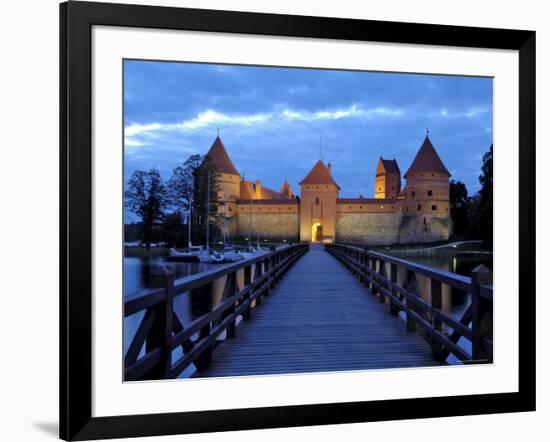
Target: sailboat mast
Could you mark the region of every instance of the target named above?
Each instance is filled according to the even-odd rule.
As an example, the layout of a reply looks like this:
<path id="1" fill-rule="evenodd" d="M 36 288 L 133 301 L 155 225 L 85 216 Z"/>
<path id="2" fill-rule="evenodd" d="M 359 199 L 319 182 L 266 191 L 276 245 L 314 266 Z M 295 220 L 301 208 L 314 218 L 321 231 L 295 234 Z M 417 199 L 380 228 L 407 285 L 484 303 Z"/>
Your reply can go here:
<path id="1" fill-rule="evenodd" d="M 226 237 L 226 228 L 227 208 L 227 204 L 226 189 L 224 189 L 224 209 L 223 236 L 223 243 L 225 249 Z"/>
<path id="2" fill-rule="evenodd" d="M 206 204 L 207 202 L 206 209 L 206 250 L 209 251 L 209 221 L 210 221 L 209 217 L 210 213 L 209 214 L 210 208 L 210 171 L 208 171 L 207 178 L 207 193 Z"/>
<path id="3" fill-rule="evenodd" d="M 250 198 L 249 203 L 249 231 L 248 238 L 249 246 L 251 249 L 251 244 L 252 226 L 252 201 Z"/>
<path id="4" fill-rule="evenodd" d="M 189 199 L 188 218 L 188 252 L 192 251 L 191 250 L 192 240 L 191 234 L 192 206 L 192 196 L 190 196 Z"/>

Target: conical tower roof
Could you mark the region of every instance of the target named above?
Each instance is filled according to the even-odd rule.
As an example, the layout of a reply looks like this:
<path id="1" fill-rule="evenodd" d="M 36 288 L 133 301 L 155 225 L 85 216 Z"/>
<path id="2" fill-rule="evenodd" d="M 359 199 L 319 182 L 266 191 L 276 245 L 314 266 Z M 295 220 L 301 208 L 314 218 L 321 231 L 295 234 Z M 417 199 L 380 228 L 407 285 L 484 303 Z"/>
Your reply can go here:
<path id="1" fill-rule="evenodd" d="M 239 175 L 239 173 L 233 164 L 219 136 L 217 136 L 215 140 L 207 154 L 217 172 L 235 175 Z"/>
<path id="2" fill-rule="evenodd" d="M 285 180 L 279 192 L 280 193 L 290 197 L 293 195 L 291 187 L 286 179 Z"/>
<path id="3" fill-rule="evenodd" d="M 322 160 L 319 160 L 314 166 L 311 170 L 306 176 L 299 184 L 301 185 L 306 184 L 331 184 L 337 186 L 339 190 L 340 188 L 332 177 L 328 169 Z"/>
<path id="4" fill-rule="evenodd" d="M 443 163 L 427 135 L 424 141 L 416 155 L 410 167 L 405 175 L 405 179 L 409 173 L 422 173 L 431 172 L 444 173 L 451 177 L 450 173 Z"/>

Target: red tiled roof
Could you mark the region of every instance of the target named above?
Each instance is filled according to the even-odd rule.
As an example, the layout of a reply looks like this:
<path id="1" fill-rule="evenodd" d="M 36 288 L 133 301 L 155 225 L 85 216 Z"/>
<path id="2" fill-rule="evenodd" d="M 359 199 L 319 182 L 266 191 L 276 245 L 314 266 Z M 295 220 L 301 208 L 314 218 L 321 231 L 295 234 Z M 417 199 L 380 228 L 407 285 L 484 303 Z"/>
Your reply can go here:
<path id="1" fill-rule="evenodd" d="M 261 188 L 261 198 L 264 199 L 284 199 L 288 198 L 287 196 L 279 192 L 277 192 L 273 190 L 263 186 Z"/>
<path id="2" fill-rule="evenodd" d="M 291 197 L 293 195 L 291 187 L 286 179 L 285 180 L 279 192 L 280 193 L 287 196 Z"/>
<path id="3" fill-rule="evenodd" d="M 250 204 L 255 205 L 288 205 L 299 204 L 299 200 L 294 198 L 283 198 L 281 199 L 241 199 L 237 201 L 237 204 L 244 205 Z"/>
<path id="4" fill-rule="evenodd" d="M 373 204 L 394 204 L 398 201 L 395 199 L 385 199 L 379 198 L 381 199 L 373 198 L 339 198 L 336 200 L 337 204 L 366 204 L 364 205 Z"/>
<path id="5" fill-rule="evenodd" d="M 405 179 L 409 173 L 432 172 L 444 173 L 451 177 L 451 175 L 445 166 L 437 153 L 428 136 L 426 136 L 425 140 L 417 153 L 413 162 L 405 175 Z"/>
<path id="6" fill-rule="evenodd" d="M 239 173 L 233 164 L 221 140 L 218 135 L 215 140 L 213 144 L 207 154 L 217 172 L 222 173 L 237 175 L 239 175 Z"/>
<path id="7" fill-rule="evenodd" d="M 258 199 L 263 200 L 274 199 L 278 200 L 281 199 L 290 199 L 290 197 L 284 194 L 263 186 L 260 187 L 260 194 L 259 199 L 256 194 L 256 184 L 252 182 L 244 180 L 240 180 L 240 198 L 244 200 L 249 199 Z"/>
<path id="8" fill-rule="evenodd" d="M 395 159 L 391 160 L 387 160 L 380 157 L 379 163 L 382 167 L 384 172 L 389 173 L 396 173 L 400 174 L 400 170 L 398 166 L 397 162 Z M 377 167 L 377 174 L 379 173 Z"/>
<path id="9" fill-rule="evenodd" d="M 255 193 L 254 189 L 254 185 L 253 183 L 249 181 L 241 180 L 240 183 L 240 199 L 253 199 Z"/>
<path id="10" fill-rule="evenodd" d="M 306 176 L 299 184 L 301 185 L 306 184 L 331 184 L 337 186 L 339 190 L 340 188 L 332 177 L 328 169 L 322 160 L 319 160 L 314 166 L 311 170 Z"/>

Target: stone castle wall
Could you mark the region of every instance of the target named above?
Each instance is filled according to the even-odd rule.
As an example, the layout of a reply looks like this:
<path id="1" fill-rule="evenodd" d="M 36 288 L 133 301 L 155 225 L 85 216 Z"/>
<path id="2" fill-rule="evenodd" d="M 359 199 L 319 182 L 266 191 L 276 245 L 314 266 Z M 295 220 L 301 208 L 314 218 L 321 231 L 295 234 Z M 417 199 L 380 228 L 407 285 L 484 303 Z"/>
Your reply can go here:
<path id="1" fill-rule="evenodd" d="M 298 240 L 300 223 L 299 213 L 254 213 L 251 215 L 252 235 L 253 238 L 257 236 L 261 238 L 284 239 L 294 241 Z M 250 218 L 248 213 L 242 213 L 232 218 L 237 218 L 236 227 L 236 236 L 241 237 L 247 237 L 249 234 Z"/>
<path id="2" fill-rule="evenodd" d="M 449 238 L 451 227 L 451 221 L 449 217 L 421 216 L 403 216 L 399 228 L 399 243 L 421 243 L 445 240 Z"/>
<path id="3" fill-rule="evenodd" d="M 338 213 L 336 216 L 336 242 L 360 243 L 367 245 L 387 245 L 399 242 L 399 215 L 394 212 L 390 213 Z"/>
<path id="4" fill-rule="evenodd" d="M 421 243 L 448 240 L 452 223 L 448 217 L 412 216 L 401 216 L 399 212 L 392 212 L 388 213 L 336 213 L 336 242 L 356 243 L 367 245 L 387 245 L 399 243 Z M 251 217 L 252 225 L 252 238 L 256 237 L 294 241 L 299 240 L 300 228 L 300 213 L 253 213 Z M 226 219 L 227 237 L 249 237 L 249 214 L 243 213 Z"/>

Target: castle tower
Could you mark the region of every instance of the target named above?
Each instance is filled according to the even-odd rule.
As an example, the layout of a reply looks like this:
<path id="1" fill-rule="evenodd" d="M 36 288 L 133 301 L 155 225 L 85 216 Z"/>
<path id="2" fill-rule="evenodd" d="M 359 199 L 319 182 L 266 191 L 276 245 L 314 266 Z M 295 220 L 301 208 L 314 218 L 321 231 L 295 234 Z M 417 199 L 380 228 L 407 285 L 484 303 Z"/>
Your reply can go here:
<path id="1" fill-rule="evenodd" d="M 329 170 L 322 160 L 319 160 L 305 177 L 299 184 L 301 188 L 300 211 L 300 241 L 334 241 L 335 237 L 336 211 L 336 202 L 340 188 L 333 178 Z"/>
<path id="2" fill-rule="evenodd" d="M 405 210 L 404 216 L 414 217 L 416 226 L 414 234 L 406 233 L 401 242 L 431 241 L 447 239 L 450 232 L 449 194 L 450 188 L 449 181 L 450 173 L 443 163 L 427 135 L 405 176 L 406 182 L 404 206 Z"/>
<path id="3" fill-rule="evenodd" d="M 240 176 L 237 170 L 233 164 L 219 136 L 217 136 L 206 156 L 210 159 L 217 173 L 217 179 L 219 187 L 219 200 L 223 201 L 225 197 L 228 202 L 233 202 L 239 199 L 240 189 Z"/>
<path id="4" fill-rule="evenodd" d="M 386 160 L 380 157 L 376 170 L 374 197 L 378 199 L 396 199 L 401 189 L 401 175 L 400 170 L 395 159 L 391 160 Z"/>
<path id="5" fill-rule="evenodd" d="M 294 196 L 290 185 L 287 180 L 286 178 L 279 192 L 289 198 L 293 198 L 293 196 Z"/>

